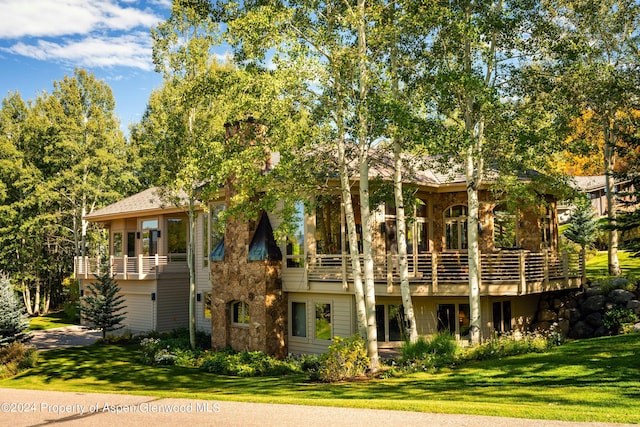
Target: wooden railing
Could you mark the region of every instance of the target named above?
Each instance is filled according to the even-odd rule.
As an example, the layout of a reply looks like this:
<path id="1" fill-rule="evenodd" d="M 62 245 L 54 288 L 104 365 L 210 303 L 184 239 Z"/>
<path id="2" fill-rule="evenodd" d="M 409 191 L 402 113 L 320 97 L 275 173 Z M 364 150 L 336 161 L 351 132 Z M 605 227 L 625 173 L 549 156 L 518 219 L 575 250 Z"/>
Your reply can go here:
<path id="1" fill-rule="evenodd" d="M 582 258 L 577 254 L 557 253 L 548 251 L 539 253 L 507 250 L 498 252 L 481 254 L 480 263 L 480 276 L 483 284 L 520 284 L 524 286 L 528 282 L 539 282 L 580 277 Z M 408 259 L 410 283 L 458 284 L 468 282 L 468 258 L 466 252 L 442 252 L 434 253 L 410 254 Z M 318 255 L 309 256 L 287 256 L 287 265 L 306 268 L 307 281 L 339 281 L 345 282 L 353 280 L 351 257 L 347 255 Z M 397 255 L 374 255 L 374 281 L 379 282 L 395 283 L 400 281 Z M 363 260 L 361 256 L 358 261 L 363 267 Z"/>
<path id="2" fill-rule="evenodd" d="M 145 256 L 141 255 L 134 257 L 125 256 L 121 257 L 110 256 L 108 260 L 109 264 L 108 266 L 110 274 L 119 278 L 126 279 L 149 279 L 166 270 L 166 266 L 177 265 L 186 265 L 186 254 L 171 254 L 168 256 Z M 74 262 L 74 272 L 77 278 L 92 278 L 102 271 L 102 262 L 100 257 L 75 257 Z"/>

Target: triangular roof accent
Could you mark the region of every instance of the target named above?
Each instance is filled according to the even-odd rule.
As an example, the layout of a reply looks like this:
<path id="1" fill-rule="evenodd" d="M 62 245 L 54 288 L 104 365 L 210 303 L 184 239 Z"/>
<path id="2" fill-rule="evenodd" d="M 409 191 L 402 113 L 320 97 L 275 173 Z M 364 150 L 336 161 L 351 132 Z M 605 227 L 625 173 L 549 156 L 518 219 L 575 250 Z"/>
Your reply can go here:
<path id="1" fill-rule="evenodd" d="M 278 246 L 275 241 L 272 228 L 267 214 L 263 212 L 259 223 L 249 247 L 248 258 L 249 261 L 271 260 L 270 261 L 282 260 L 282 254 Z"/>

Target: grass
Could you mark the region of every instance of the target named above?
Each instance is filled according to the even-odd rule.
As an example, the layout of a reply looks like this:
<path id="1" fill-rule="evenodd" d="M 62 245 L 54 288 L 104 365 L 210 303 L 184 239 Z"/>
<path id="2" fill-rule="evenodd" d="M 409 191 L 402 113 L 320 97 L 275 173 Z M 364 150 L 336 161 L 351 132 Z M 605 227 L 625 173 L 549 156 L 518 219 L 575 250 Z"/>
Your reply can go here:
<path id="1" fill-rule="evenodd" d="M 60 311 L 62 312 L 51 313 L 47 315 L 31 317 L 30 322 L 29 330 L 43 330 L 74 325 L 78 323 L 72 319 L 68 318 L 64 311 Z"/>
<path id="2" fill-rule="evenodd" d="M 528 354 L 491 361 L 477 362 L 433 373 L 421 373 L 368 381 L 331 384 L 310 383 L 303 375 L 257 378 L 226 377 L 177 366 L 145 366 L 138 363 L 140 355 L 137 346 L 91 346 L 47 351 L 41 354 L 39 365 L 13 378 L 0 381 L 0 387 L 54 390 L 76 392 L 126 393 L 164 397 L 354 407 L 446 413 L 460 413 L 572 421 L 640 423 L 640 341 L 640 333 L 613 337 L 574 341 L 545 353 Z"/>
<path id="3" fill-rule="evenodd" d="M 599 251 L 596 256 L 588 259 L 586 265 L 586 272 L 588 277 L 605 276 L 608 274 L 608 260 L 607 251 Z M 636 276 L 640 276 L 640 257 L 632 257 L 630 252 L 618 251 L 618 255 L 619 261 L 623 274 L 631 274 Z"/>

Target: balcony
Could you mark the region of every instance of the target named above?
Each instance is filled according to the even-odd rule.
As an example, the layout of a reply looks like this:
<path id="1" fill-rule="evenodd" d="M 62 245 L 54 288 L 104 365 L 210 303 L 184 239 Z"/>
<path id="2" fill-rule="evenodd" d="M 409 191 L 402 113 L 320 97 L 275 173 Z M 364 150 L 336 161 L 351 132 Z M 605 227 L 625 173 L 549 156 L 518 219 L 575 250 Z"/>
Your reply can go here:
<path id="1" fill-rule="evenodd" d="M 581 275 L 582 260 L 579 254 L 557 253 L 549 251 L 537 253 L 521 250 L 506 250 L 497 252 L 480 254 L 480 295 L 521 295 L 546 291 L 579 287 L 582 282 Z M 413 295 L 445 295 L 449 296 L 468 295 L 468 258 L 466 252 L 431 253 L 413 254 L 408 256 L 409 279 Z M 351 291 L 353 278 L 351 257 L 347 255 L 287 256 L 288 273 L 283 277 L 285 290 L 311 290 L 322 291 L 323 283 L 341 283 L 344 290 Z M 400 293 L 399 260 L 397 255 L 374 255 L 374 279 L 376 283 L 376 293 L 394 295 Z M 295 270 L 305 273 L 296 275 Z M 294 266 L 300 266 L 305 268 L 290 268 Z M 360 264 L 363 265 L 363 260 L 360 256 Z M 293 279 L 287 284 L 287 278 Z M 303 284 L 302 288 L 296 284 Z"/>
<path id="2" fill-rule="evenodd" d="M 118 280 L 157 280 L 162 274 L 175 273 L 183 273 L 188 271 L 186 254 L 170 254 L 167 256 L 146 256 L 140 255 L 136 257 L 127 257 L 129 256 L 117 257 L 113 256 L 109 257 L 109 270 L 111 275 Z M 102 262 L 100 257 L 74 257 L 74 272 L 77 279 L 94 279 L 96 275 L 100 273 L 102 266 Z"/>

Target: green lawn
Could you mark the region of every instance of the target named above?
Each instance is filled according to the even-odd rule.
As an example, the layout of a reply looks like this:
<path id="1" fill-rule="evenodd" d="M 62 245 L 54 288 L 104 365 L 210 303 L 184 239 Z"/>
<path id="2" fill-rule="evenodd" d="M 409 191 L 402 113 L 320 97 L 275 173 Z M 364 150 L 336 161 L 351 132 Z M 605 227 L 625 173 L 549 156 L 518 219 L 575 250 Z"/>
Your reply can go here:
<path id="1" fill-rule="evenodd" d="M 69 326 L 77 323 L 70 319 L 66 316 L 65 312 L 61 311 L 62 312 L 51 313 L 47 315 L 43 316 L 36 316 L 30 318 L 30 323 L 29 330 L 42 330 L 55 328 Z"/>
<path id="2" fill-rule="evenodd" d="M 606 251 L 600 251 L 594 258 L 588 258 L 586 266 L 586 272 L 589 277 L 603 276 L 607 275 L 608 269 L 608 256 Z M 629 252 L 619 251 L 618 256 L 621 267 L 624 274 L 630 273 L 636 276 L 640 276 L 640 257 L 631 257 Z"/>
<path id="3" fill-rule="evenodd" d="M 461 413 L 557 420 L 640 423 L 640 334 L 575 341 L 541 354 L 529 354 L 492 361 L 478 362 L 434 373 L 418 373 L 402 377 L 335 384 L 312 384 L 303 375 L 281 377 L 253 378 L 228 377 L 202 372 L 195 369 L 170 366 L 146 366 L 138 364 L 139 354 L 136 346 L 92 346 L 43 352 L 38 366 L 10 379 L 0 381 L 0 387 L 55 390 L 79 392 L 126 393 L 185 398 L 374 408 L 449 413 Z"/>

